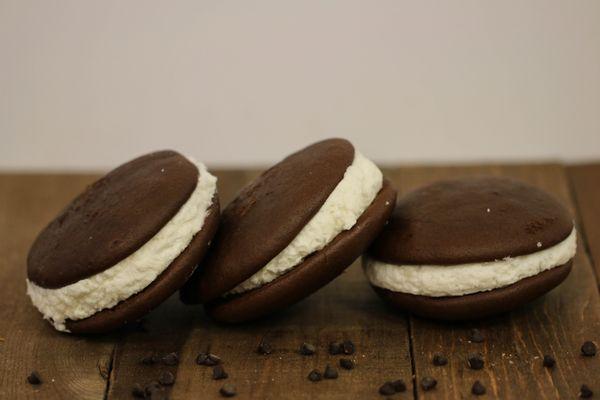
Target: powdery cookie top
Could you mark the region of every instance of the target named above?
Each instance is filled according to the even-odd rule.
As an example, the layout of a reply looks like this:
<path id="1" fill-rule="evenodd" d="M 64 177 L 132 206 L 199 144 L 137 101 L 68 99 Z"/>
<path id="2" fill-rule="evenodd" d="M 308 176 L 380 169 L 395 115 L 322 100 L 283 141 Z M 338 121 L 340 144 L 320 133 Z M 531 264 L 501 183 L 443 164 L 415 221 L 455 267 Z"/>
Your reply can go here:
<path id="1" fill-rule="evenodd" d="M 573 222 L 567 210 L 554 198 L 543 191 L 519 181 L 497 177 L 474 177 L 436 182 L 410 193 L 400 200 L 391 219 L 378 239 L 369 250 L 370 256 L 378 260 L 399 265 L 450 265 L 498 260 L 533 253 L 553 246 L 567 238 L 573 230 Z"/>

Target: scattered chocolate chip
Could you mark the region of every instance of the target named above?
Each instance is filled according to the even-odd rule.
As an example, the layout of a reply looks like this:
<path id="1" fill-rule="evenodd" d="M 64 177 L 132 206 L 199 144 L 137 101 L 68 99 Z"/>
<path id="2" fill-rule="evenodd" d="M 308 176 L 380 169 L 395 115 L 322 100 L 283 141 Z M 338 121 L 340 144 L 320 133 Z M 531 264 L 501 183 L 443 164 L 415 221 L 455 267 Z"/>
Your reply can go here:
<path id="1" fill-rule="evenodd" d="M 214 365 L 212 373 L 214 381 L 215 380 L 220 380 L 228 378 L 228 375 L 221 364 L 219 364 L 215 366 Z"/>
<path id="2" fill-rule="evenodd" d="M 263 339 L 262 339 L 258 346 L 257 351 L 258 353 L 263 355 L 267 355 L 271 354 L 273 350 L 271 345 L 267 340 Z"/>
<path id="3" fill-rule="evenodd" d="M 444 355 L 437 353 L 435 354 L 434 355 L 432 361 L 433 365 L 438 366 L 443 366 L 447 364 L 448 362 L 448 360 Z"/>
<path id="4" fill-rule="evenodd" d="M 396 393 L 397 392 L 398 393 L 406 391 L 407 388 L 405 383 L 402 379 L 398 379 L 398 380 L 392 382 L 392 385 Z"/>
<path id="5" fill-rule="evenodd" d="M 316 347 L 314 345 L 305 342 L 300 346 L 299 353 L 302 355 L 314 355 L 316 351 Z"/>
<path id="6" fill-rule="evenodd" d="M 483 395 L 486 393 L 486 389 L 484 385 L 478 380 L 476 380 L 473 384 L 471 390 L 472 394 L 476 395 L 478 396 Z"/>
<path id="7" fill-rule="evenodd" d="M 28 383 L 32 385 L 38 385 L 42 383 L 41 377 L 37 371 L 32 371 L 28 377 L 27 378 Z"/>
<path id="8" fill-rule="evenodd" d="M 169 371 L 163 371 L 160 375 L 158 380 L 161 385 L 165 386 L 169 386 L 173 385 L 175 381 L 175 377 L 174 374 Z"/>
<path id="9" fill-rule="evenodd" d="M 327 365 L 323 374 L 323 377 L 326 379 L 337 379 L 338 377 L 338 372 L 336 369 L 329 365 Z"/>
<path id="10" fill-rule="evenodd" d="M 147 397 L 148 396 L 152 396 L 153 393 L 158 391 L 159 390 L 163 389 L 158 381 L 153 381 L 146 385 L 146 386 L 144 390 Z"/>
<path id="11" fill-rule="evenodd" d="M 343 358 L 339 360 L 339 365 L 344 369 L 349 370 L 353 369 L 355 365 L 353 361 L 350 359 Z"/>
<path id="12" fill-rule="evenodd" d="M 308 378 L 309 380 L 313 382 L 317 382 L 322 380 L 322 374 L 317 370 L 313 370 L 309 373 Z"/>
<path id="13" fill-rule="evenodd" d="M 594 342 L 590 341 L 585 341 L 581 347 L 581 352 L 583 356 L 589 356 L 587 357 L 595 356 L 597 351 L 597 348 Z"/>
<path id="14" fill-rule="evenodd" d="M 162 359 L 163 364 L 169 366 L 173 366 L 178 364 L 179 362 L 179 358 L 177 353 L 173 352 L 164 356 Z"/>
<path id="15" fill-rule="evenodd" d="M 396 393 L 396 391 L 392 382 L 386 382 L 379 388 L 379 392 L 381 395 L 385 395 L 388 396 Z"/>
<path id="16" fill-rule="evenodd" d="M 355 347 L 352 341 L 348 340 L 347 340 L 342 343 L 342 350 L 343 354 L 348 355 L 350 355 L 354 354 L 355 350 Z"/>
<path id="17" fill-rule="evenodd" d="M 551 356 L 549 355 L 544 355 L 543 360 L 543 366 L 550 369 L 554 367 L 556 363 L 555 359 Z"/>
<path id="18" fill-rule="evenodd" d="M 228 383 L 226 384 L 225 384 L 221 387 L 220 392 L 221 396 L 226 397 L 232 397 L 236 396 L 236 389 L 234 385 Z"/>
<path id="19" fill-rule="evenodd" d="M 428 391 L 435 388 L 437 384 L 437 380 L 433 379 L 435 378 L 429 377 L 428 376 L 421 379 L 421 386 L 424 391 Z"/>
<path id="20" fill-rule="evenodd" d="M 484 337 L 481 332 L 477 329 L 471 329 L 469 333 L 469 341 L 476 343 L 481 343 L 485 341 Z"/>
<path id="21" fill-rule="evenodd" d="M 199 353 L 196 359 L 196 363 L 199 365 L 208 366 L 214 366 L 221 363 L 221 359 L 217 356 L 213 354 L 201 353 Z"/>
<path id="22" fill-rule="evenodd" d="M 476 370 L 478 370 L 482 369 L 484 365 L 484 361 L 481 354 L 477 353 L 473 353 L 475 354 L 470 354 L 468 357 L 468 364 L 469 368 Z"/>
<path id="23" fill-rule="evenodd" d="M 338 355 L 343 353 L 343 351 L 342 344 L 341 344 L 338 342 L 331 342 L 330 341 L 328 351 L 329 349 L 329 354 L 334 355 Z"/>
<path id="24" fill-rule="evenodd" d="M 141 359 L 141 363 L 145 365 L 151 365 L 155 364 L 160 361 L 160 358 L 158 354 L 154 352 L 150 353 L 149 353 Z"/>
<path id="25" fill-rule="evenodd" d="M 587 385 L 583 384 L 580 389 L 579 397 L 582 398 L 590 398 L 593 396 L 593 392 Z"/>
<path id="26" fill-rule="evenodd" d="M 144 390 L 140 384 L 134 384 L 133 388 L 131 394 L 132 392 L 133 397 L 140 398 L 145 398 L 146 395 Z"/>

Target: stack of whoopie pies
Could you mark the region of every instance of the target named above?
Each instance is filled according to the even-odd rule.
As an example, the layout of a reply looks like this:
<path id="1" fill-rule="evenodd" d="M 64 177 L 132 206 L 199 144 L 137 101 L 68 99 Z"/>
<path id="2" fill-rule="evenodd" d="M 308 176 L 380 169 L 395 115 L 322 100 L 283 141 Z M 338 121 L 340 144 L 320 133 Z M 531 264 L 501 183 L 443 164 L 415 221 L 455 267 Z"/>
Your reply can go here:
<path id="1" fill-rule="evenodd" d="M 576 246 L 576 233 L 567 211 L 556 200 L 538 189 L 513 180 L 485 177 L 439 182 L 408 194 L 396 204 L 396 193 L 377 166 L 343 139 L 330 139 L 315 143 L 283 159 L 246 186 L 220 215 L 216 180 L 202 164 L 169 150 L 141 156 L 113 170 L 79 195 L 41 232 L 31 247 L 27 262 L 27 291 L 35 307 L 60 331 L 83 333 L 108 331 L 140 318 L 182 287 L 181 298 L 187 303 L 202 303 L 214 320 L 233 323 L 255 319 L 295 304 L 339 275 L 369 247 L 363 263 L 366 276 L 378 294 L 396 308 L 433 318 L 468 319 L 506 311 L 540 296 L 557 285 L 568 276 Z"/>

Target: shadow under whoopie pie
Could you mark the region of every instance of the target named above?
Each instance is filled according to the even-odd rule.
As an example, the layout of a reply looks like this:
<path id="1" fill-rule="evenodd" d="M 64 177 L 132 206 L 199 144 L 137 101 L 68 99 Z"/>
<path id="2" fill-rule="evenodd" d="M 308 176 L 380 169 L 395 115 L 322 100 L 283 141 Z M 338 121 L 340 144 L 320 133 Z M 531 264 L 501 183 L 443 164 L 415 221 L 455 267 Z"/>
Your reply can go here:
<path id="1" fill-rule="evenodd" d="M 196 163 L 173 151 L 161 151 L 142 156 L 118 167 L 90 186 L 70 203 L 50 224 L 43 229 L 31 247 L 27 262 L 27 291 L 33 303 L 57 330 L 78 333 L 104 332 L 140 318 L 180 288 L 189 277 L 205 253 L 218 225 L 219 209 L 216 180 L 201 163 Z"/>
<path id="2" fill-rule="evenodd" d="M 307 296 L 336 277 L 360 255 L 381 230 L 393 209 L 396 193 L 377 167 L 357 151 L 349 141 L 341 139 L 329 139 L 309 146 L 289 156 L 268 170 L 241 191 L 237 198 L 223 211 L 220 227 L 209 253 L 204 262 L 183 289 L 182 298 L 188 303 L 203 302 L 212 318 L 224 322 L 240 322 L 257 318 L 289 306 Z"/>
<path id="3" fill-rule="evenodd" d="M 494 177 L 474 177 L 437 182 L 412 192 L 400 200 L 387 226 L 369 249 L 362 261 L 366 275 L 375 290 L 383 299 L 396 308 L 433 319 L 454 320 L 478 318 L 511 310 L 544 294 L 562 282 L 569 274 L 576 249 L 576 232 L 569 212 L 554 198 L 541 190 L 516 180 Z"/>

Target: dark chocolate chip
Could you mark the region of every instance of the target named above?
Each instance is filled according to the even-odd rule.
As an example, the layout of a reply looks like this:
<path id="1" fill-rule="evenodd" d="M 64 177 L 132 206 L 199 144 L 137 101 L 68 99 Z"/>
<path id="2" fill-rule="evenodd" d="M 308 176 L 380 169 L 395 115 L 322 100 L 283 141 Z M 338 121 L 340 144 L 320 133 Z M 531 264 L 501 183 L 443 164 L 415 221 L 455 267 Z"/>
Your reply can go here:
<path id="1" fill-rule="evenodd" d="M 448 363 L 448 359 L 443 355 L 438 353 L 436 354 L 434 354 L 432 361 L 433 365 L 438 366 L 443 366 L 447 364 Z"/>
<path id="2" fill-rule="evenodd" d="M 421 386 L 424 391 L 428 391 L 433 389 L 435 388 L 437 384 L 437 380 L 433 379 L 435 378 L 429 377 L 428 376 L 421 379 Z"/>
<path id="3" fill-rule="evenodd" d="M 38 385 L 42 383 L 41 377 L 37 371 L 32 371 L 27 378 L 27 382 L 32 385 Z"/>
<path id="4" fill-rule="evenodd" d="M 556 362 L 554 358 L 552 356 L 548 355 L 544 355 L 543 360 L 543 366 L 547 368 L 552 368 L 555 366 Z"/>
<path id="5" fill-rule="evenodd" d="M 392 382 L 386 382 L 379 388 L 379 392 L 381 395 L 385 395 L 387 396 L 392 395 L 396 393 L 396 391 Z"/>
<path id="6" fill-rule="evenodd" d="M 234 397 L 236 394 L 236 390 L 235 386 L 229 383 L 228 383 L 226 384 L 225 384 L 221 387 L 220 392 L 221 396 L 226 397 Z"/>
<path id="7" fill-rule="evenodd" d="M 590 398 L 593 396 L 593 392 L 587 385 L 583 384 L 580 389 L 579 397 L 582 398 Z"/>
<path id="8" fill-rule="evenodd" d="M 146 395 L 146 396 L 150 396 L 155 392 L 162 389 L 160 383 L 157 381 L 153 381 L 146 385 L 146 386 L 144 390 Z"/>
<path id="9" fill-rule="evenodd" d="M 470 341 L 474 343 L 481 343 L 485 341 L 483 334 L 477 329 L 471 329 L 469 333 L 469 341 Z"/>
<path id="10" fill-rule="evenodd" d="M 344 369 L 349 370 L 353 369 L 355 365 L 353 361 L 350 359 L 343 358 L 339 360 L 339 365 Z"/>
<path id="11" fill-rule="evenodd" d="M 392 386 L 394 387 L 395 392 L 399 393 L 402 392 L 406 391 L 407 388 L 405 383 L 402 379 L 398 379 L 398 380 L 392 382 Z"/>
<path id="12" fill-rule="evenodd" d="M 355 347 L 352 341 L 348 340 L 347 340 L 342 343 L 342 350 L 343 354 L 348 355 L 350 355 L 354 354 L 355 350 Z"/>
<path id="13" fill-rule="evenodd" d="M 475 354 L 470 354 L 468 357 L 468 364 L 469 368 L 476 370 L 481 370 L 484 366 L 484 361 L 482 355 L 478 353 L 473 353 Z"/>
<path id="14" fill-rule="evenodd" d="M 313 370 L 309 373 L 308 378 L 309 380 L 313 382 L 317 382 L 322 380 L 322 374 L 317 370 Z"/>
<path id="15" fill-rule="evenodd" d="M 330 365 L 327 365 L 323 374 L 323 377 L 326 379 L 337 379 L 338 377 L 338 371 Z"/>
<path id="16" fill-rule="evenodd" d="M 151 365 L 155 364 L 160 361 L 160 357 L 157 353 L 153 352 L 151 353 L 149 353 L 141 359 L 141 363 L 147 365 Z"/>
<path id="17" fill-rule="evenodd" d="M 582 355 L 590 357 L 596 355 L 597 349 L 597 348 L 594 342 L 590 341 L 585 341 L 581 347 L 581 351 Z"/>
<path id="18" fill-rule="evenodd" d="M 314 345 L 305 342 L 300 346 L 299 353 L 302 355 L 314 355 L 316 351 L 316 347 Z"/>
<path id="19" fill-rule="evenodd" d="M 199 365 L 206 366 L 214 366 L 221 363 L 221 359 L 217 356 L 213 354 L 201 353 L 199 353 L 196 359 L 196 363 Z"/>
<path id="20" fill-rule="evenodd" d="M 140 384 L 134 384 L 133 388 L 132 389 L 132 393 L 133 397 L 140 398 L 145 398 L 145 394 L 146 395 L 144 390 Z"/>
<path id="21" fill-rule="evenodd" d="M 267 340 L 263 339 L 259 344 L 257 351 L 258 353 L 263 355 L 267 355 L 271 354 L 273 350 L 272 347 L 272 346 Z"/>
<path id="22" fill-rule="evenodd" d="M 478 380 L 476 380 L 473 384 L 471 390 L 472 394 L 476 395 L 478 396 L 483 395 L 486 393 L 486 389 L 484 385 Z"/>
<path id="23" fill-rule="evenodd" d="M 338 342 L 330 342 L 329 345 L 329 354 L 334 355 L 338 355 L 343 353 L 343 349 L 341 344 Z"/>
<path id="24" fill-rule="evenodd" d="M 215 366 L 214 365 L 212 373 L 214 381 L 215 380 L 219 380 L 228 378 L 228 375 L 221 364 L 219 364 Z"/>
<path id="25" fill-rule="evenodd" d="M 164 356 L 162 359 L 163 364 L 169 366 L 173 366 L 178 364 L 179 362 L 179 358 L 177 353 L 173 352 Z"/>
<path id="26" fill-rule="evenodd" d="M 158 380 L 161 385 L 165 386 L 169 386 L 173 385 L 175 381 L 175 377 L 174 374 L 169 371 L 163 371 L 160 375 Z"/>

